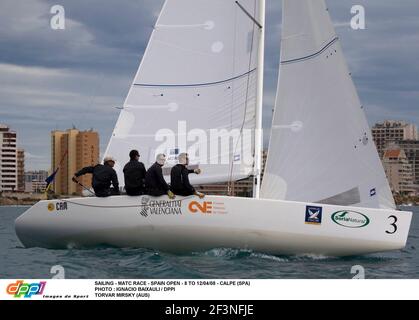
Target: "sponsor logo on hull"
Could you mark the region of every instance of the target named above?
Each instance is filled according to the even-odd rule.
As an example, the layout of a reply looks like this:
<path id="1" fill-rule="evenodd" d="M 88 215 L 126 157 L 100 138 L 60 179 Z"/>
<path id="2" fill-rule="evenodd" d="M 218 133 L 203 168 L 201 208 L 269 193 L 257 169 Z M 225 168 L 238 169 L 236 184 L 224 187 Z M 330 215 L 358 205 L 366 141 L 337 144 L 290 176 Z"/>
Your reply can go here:
<path id="1" fill-rule="evenodd" d="M 322 207 L 314 206 L 306 206 L 305 221 L 306 224 L 319 225 L 321 225 L 322 221 Z"/>
<path id="2" fill-rule="evenodd" d="M 148 197 L 142 197 L 141 201 L 140 216 L 147 217 L 151 215 L 182 215 L 181 204 L 182 200 L 152 200 Z"/>
<path id="3" fill-rule="evenodd" d="M 67 202 L 60 202 L 52 203 L 53 202 L 49 203 L 47 207 L 49 212 L 55 211 L 53 210 L 60 211 L 67 210 L 68 208 Z"/>
<path id="4" fill-rule="evenodd" d="M 331 218 L 333 222 L 341 226 L 349 228 L 361 228 L 365 227 L 370 224 L 370 219 L 365 215 L 362 213 L 354 211 L 348 210 L 341 210 L 343 211 L 338 211 L 332 214 Z"/>
<path id="5" fill-rule="evenodd" d="M 190 213 L 195 214 L 197 213 L 202 214 L 227 214 L 226 207 L 225 209 L 225 204 L 222 202 L 205 201 L 201 202 L 195 201 L 191 201 L 188 205 L 188 209 Z"/>

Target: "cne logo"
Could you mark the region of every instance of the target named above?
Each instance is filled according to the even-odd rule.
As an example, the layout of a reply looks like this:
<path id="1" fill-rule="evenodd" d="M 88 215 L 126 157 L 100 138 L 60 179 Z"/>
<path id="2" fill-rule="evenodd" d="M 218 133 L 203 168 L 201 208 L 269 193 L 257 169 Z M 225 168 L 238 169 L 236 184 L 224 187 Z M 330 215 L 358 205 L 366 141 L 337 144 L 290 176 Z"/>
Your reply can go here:
<path id="1" fill-rule="evenodd" d="M 42 295 L 44 291 L 46 284 L 45 280 L 38 283 L 26 283 L 22 280 L 19 280 L 14 283 L 12 283 L 8 285 L 6 290 L 7 294 L 12 295 L 16 298 L 21 298 L 22 296 L 25 298 L 30 298 L 34 295 Z"/>
<path id="2" fill-rule="evenodd" d="M 206 201 L 202 203 L 202 204 L 196 201 L 193 201 L 189 203 L 188 208 L 190 212 L 195 213 L 199 212 L 202 213 L 207 214 L 211 214 L 212 212 L 212 202 Z"/>

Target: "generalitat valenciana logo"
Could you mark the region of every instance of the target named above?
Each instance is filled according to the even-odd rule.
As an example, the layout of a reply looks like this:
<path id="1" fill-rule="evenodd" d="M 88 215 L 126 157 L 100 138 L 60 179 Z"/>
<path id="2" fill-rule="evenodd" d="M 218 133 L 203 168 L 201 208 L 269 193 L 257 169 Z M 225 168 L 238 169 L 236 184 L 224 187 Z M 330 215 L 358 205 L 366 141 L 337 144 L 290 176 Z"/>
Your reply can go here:
<path id="1" fill-rule="evenodd" d="M 22 280 L 19 280 L 14 283 L 9 284 L 6 289 L 7 293 L 7 294 L 12 295 L 16 298 L 21 298 L 22 296 L 25 298 L 30 298 L 34 295 L 42 295 L 46 285 L 46 281 L 42 281 L 38 283 L 26 283 Z"/>

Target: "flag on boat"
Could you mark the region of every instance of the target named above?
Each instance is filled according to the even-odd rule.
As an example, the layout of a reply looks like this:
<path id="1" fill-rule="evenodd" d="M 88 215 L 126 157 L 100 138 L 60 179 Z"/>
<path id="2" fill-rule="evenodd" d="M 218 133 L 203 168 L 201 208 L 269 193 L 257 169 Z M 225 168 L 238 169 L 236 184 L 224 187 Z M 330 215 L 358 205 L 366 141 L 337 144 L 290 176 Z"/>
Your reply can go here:
<path id="1" fill-rule="evenodd" d="M 68 150 L 66 150 L 66 151 L 62 157 L 60 161 L 59 165 L 51 175 L 47 177 L 45 181 L 47 184 L 46 186 L 45 193 L 48 193 L 49 189 L 50 190 L 55 179 L 55 177 L 60 168 L 61 167 L 64 160 L 68 153 Z"/>

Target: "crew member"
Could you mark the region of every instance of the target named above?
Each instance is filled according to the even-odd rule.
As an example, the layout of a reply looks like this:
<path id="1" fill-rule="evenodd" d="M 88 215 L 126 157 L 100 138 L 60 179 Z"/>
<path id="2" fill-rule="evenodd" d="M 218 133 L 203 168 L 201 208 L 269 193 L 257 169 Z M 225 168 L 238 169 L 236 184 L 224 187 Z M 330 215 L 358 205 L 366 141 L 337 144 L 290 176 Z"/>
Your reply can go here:
<path id="1" fill-rule="evenodd" d="M 143 163 L 139 161 L 140 155 L 137 150 L 133 150 L 129 152 L 130 161 L 124 166 L 123 173 L 124 171 L 125 188 L 127 195 L 136 196 L 144 194 L 144 188 L 146 171 L 145 167 Z"/>
<path id="2" fill-rule="evenodd" d="M 115 164 L 115 161 L 112 157 L 108 156 L 104 158 L 104 165 L 100 164 L 93 166 L 86 167 L 77 172 L 72 179 L 74 182 L 79 183 L 77 178 L 83 175 L 90 173 L 92 174 L 92 186 L 94 190 L 97 197 L 107 197 L 111 195 L 115 195 L 119 194 L 119 185 L 117 175 L 113 168 Z M 111 183 L 114 186 L 111 189 Z"/>
<path id="3" fill-rule="evenodd" d="M 156 162 L 147 170 L 145 178 L 145 182 L 147 194 L 153 196 L 157 196 L 168 195 L 171 200 L 176 197 L 171 191 L 169 186 L 166 182 L 163 176 L 162 168 L 164 165 L 167 157 L 163 154 L 158 154 L 156 158 Z"/>
<path id="4" fill-rule="evenodd" d="M 171 190 L 177 195 L 185 196 L 196 195 L 202 198 L 206 195 L 195 190 L 195 188 L 190 184 L 189 177 L 190 173 L 200 174 L 202 172 L 199 168 L 194 170 L 186 168 L 189 164 L 189 158 L 187 153 L 181 153 L 178 158 L 179 164 L 175 165 L 171 171 Z"/>

